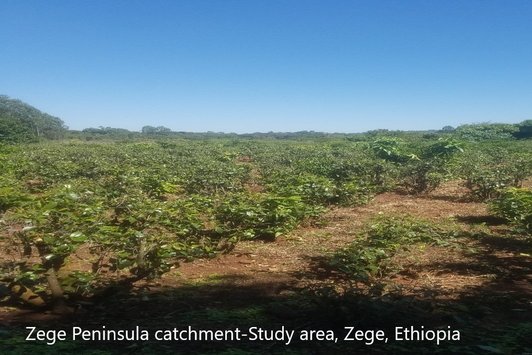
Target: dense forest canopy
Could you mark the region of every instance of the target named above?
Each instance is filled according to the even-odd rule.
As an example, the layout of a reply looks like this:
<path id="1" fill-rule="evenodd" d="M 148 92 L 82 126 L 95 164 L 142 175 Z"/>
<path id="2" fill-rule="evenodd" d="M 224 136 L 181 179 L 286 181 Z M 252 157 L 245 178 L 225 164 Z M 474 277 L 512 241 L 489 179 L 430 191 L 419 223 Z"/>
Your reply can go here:
<path id="1" fill-rule="evenodd" d="M 4 95 L 0 95 L 0 141 L 16 142 L 21 141 L 29 141 L 41 138 L 54 139 L 62 138 L 66 132 L 67 128 L 62 120 L 58 118 L 42 112 L 34 107 L 19 100 L 10 98 Z"/>

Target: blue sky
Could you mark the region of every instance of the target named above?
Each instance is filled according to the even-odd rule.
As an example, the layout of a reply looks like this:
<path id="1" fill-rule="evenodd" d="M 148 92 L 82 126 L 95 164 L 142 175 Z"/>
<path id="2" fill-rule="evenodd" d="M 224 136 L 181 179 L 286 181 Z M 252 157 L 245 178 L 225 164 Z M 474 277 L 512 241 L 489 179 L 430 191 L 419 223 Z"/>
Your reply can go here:
<path id="1" fill-rule="evenodd" d="M 332 132 L 359 132 L 377 128 L 400 129 L 428 129 L 474 122 L 517 122 L 532 118 L 532 1 L 461 0 L 457 1 L 415 0 L 388 1 L 236 0 L 141 1 L 129 0 L 54 1 L 0 0 L 0 93 L 25 101 L 48 113 L 60 117 L 73 129 L 107 126 L 138 130 L 145 125 L 163 125 L 176 130 L 241 132 L 310 130 Z"/>

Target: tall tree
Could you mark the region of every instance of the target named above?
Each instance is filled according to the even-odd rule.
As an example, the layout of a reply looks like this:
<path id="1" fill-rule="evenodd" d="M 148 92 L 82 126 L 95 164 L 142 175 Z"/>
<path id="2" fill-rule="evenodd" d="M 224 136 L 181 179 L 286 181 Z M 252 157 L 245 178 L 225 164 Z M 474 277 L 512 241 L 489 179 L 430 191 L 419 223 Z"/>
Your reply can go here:
<path id="1" fill-rule="evenodd" d="M 0 95 L 0 140 L 5 141 L 11 141 L 15 142 L 43 138 L 54 139 L 61 138 L 66 131 L 67 128 L 62 120 L 58 118 L 42 112 L 36 108 L 19 100 L 9 98 L 8 96 Z"/>

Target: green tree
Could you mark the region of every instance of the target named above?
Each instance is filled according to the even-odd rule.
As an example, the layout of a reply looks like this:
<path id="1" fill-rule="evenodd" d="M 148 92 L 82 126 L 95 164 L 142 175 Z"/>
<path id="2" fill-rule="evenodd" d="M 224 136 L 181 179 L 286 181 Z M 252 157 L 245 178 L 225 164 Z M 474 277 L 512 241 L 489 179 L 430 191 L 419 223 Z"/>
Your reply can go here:
<path id="1" fill-rule="evenodd" d="M 27 104 L 19 100 L 9 98 L 8 96 L 0 95 L 0 141 L 16 142 L 33 140 L 41 138 L 54 139 L 62 138 L 67 129 L 62 120 L 58 118 L 42 112 L 34 107 Z"/>
<path id="2" fill-rule="evenodd" d="M 171 129 L 163 126 L 153 127 L 155 126 L 148 126 L 150 125 L 142 127 L 142 133 L 145 134 L 151 135 L 158 134 L 164 134 L 172 132 Z"/>
<path id="3" fill-rule="evenodd" d="M 513 134 L 516 138 L 520 139 L 531 138 L 532 136 L 532 120 L 526 120 L 518 124 L 518 131 Z"/>

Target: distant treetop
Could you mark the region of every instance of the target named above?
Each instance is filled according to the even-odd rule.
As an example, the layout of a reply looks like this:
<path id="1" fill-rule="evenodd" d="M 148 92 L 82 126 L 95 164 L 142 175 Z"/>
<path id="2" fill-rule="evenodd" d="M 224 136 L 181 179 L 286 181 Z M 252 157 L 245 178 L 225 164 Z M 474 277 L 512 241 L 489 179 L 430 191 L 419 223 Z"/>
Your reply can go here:
<path id="1" fill-rule="evenodd" d="M 0 95 L 0 141 L 15 142 L 36 140 L 40 138 L 55 139 L 62 138 L 67 129 L 62 120 L 58 118 L 42 112 L 34 107 L 17 99 L 12 99 L 4 95 Z"/>

